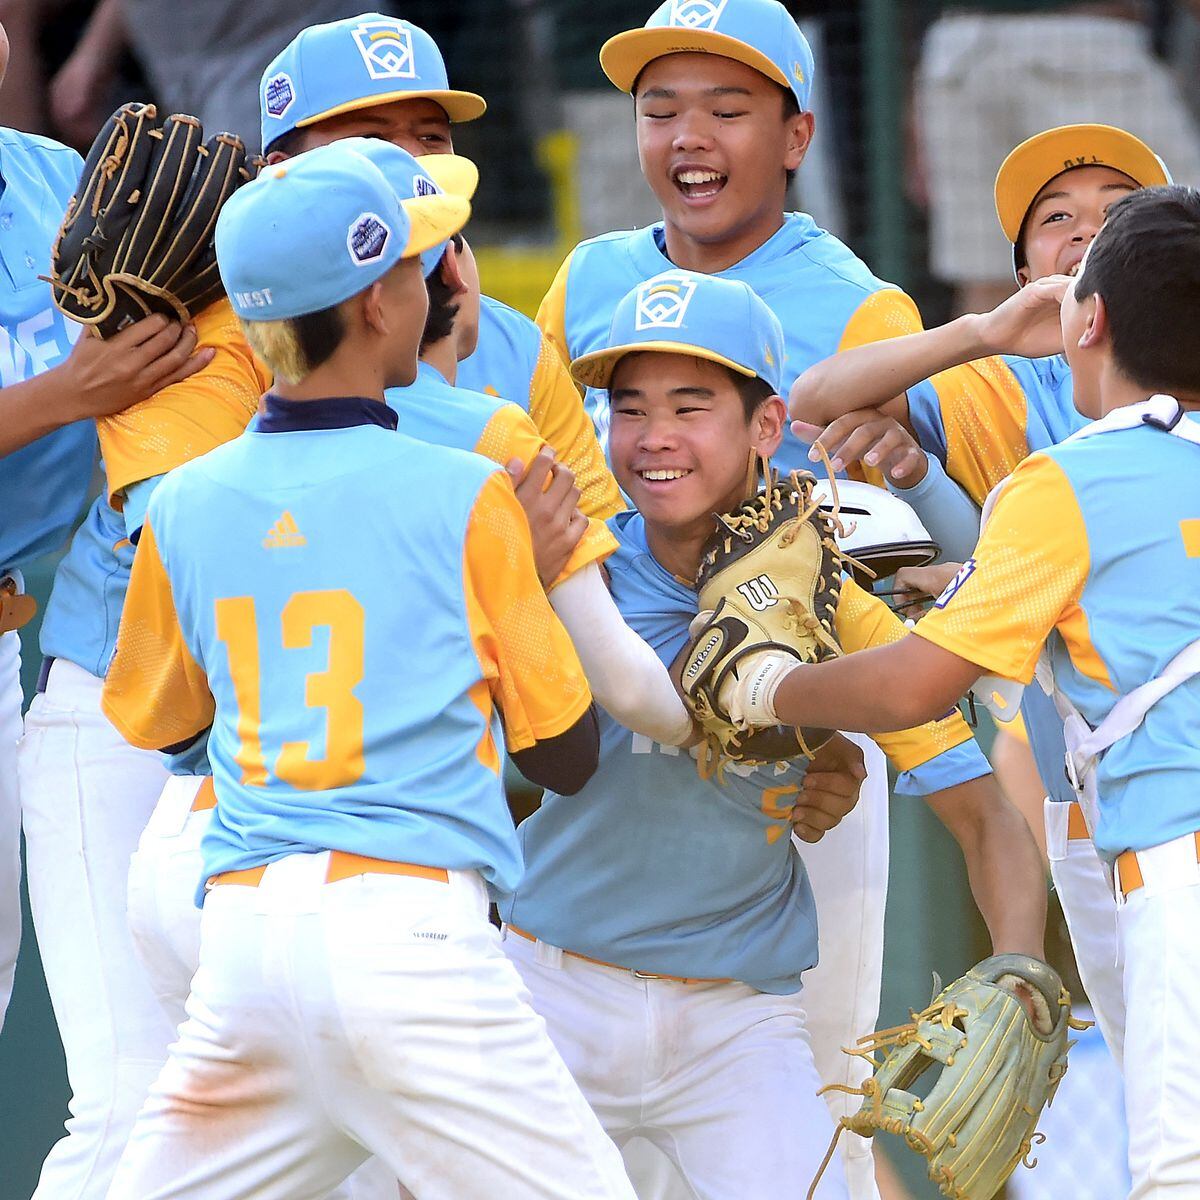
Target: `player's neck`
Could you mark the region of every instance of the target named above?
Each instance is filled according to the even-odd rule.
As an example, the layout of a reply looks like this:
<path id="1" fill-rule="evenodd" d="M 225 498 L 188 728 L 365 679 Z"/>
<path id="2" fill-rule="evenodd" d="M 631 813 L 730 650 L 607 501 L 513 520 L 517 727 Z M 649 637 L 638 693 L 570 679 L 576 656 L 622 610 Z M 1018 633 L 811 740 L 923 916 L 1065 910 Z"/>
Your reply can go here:
<path id="1" fill-rule="evenodd" d="M 666 255 L 674 265 L 682 269 L 705 274 L 715 274 L 728 269 L 743 260 L 768 241 L 783 226 L 784 214 L 781 208 L 768 210 L 717 241 L 696 239 L 669 221 L 664 221 L 664 238 L 666 245 Z"/>
<path id="2" fill-rule="evenodd" d="M 1110 364 L 1102 373 L 1100 385 L 1100 416 L 1105 416 L 1119 409 L 1144 402 L 1149 399 L 1152 393 L 1123 374 Z M 1195 408 L 1200 401 L 1200 395 L 1193 393 L 1171 392 L 1172 396 L 1185 408 L 1190 409 Z"/>
<path id="3" fill-rule="evenodd" d="M 272 389 L 277 396 L 290 401 L 307 401 L 339 396 L 360 396 L 383 401 L 385 384 L 382 366 L 368 356 L 353 352 L 353 348 L 348 340 L 342 344 L 331 358 L 319 366 L 298 383 L 292 384 L 277 379 Z"/>
<path id="4" fill-rule="evenodd" d="M 423 346 L 420 355 L 421 361 L 432 367 L 452 385 L 456 383 L 458 364 L 458 358 L 456 342 L 454 336 L 448 336 L 428 346 Z"/>
<path id="5" fill-rule="evenodd" d="M 702 557 L 704 546 L 711 535 L 713 526 L 710 519 L 693 529 L 679 530 L 646 524 L 645 529 L 647 544 L 654 559 L 667 572 L 690 585 L 695 578 Z"/>

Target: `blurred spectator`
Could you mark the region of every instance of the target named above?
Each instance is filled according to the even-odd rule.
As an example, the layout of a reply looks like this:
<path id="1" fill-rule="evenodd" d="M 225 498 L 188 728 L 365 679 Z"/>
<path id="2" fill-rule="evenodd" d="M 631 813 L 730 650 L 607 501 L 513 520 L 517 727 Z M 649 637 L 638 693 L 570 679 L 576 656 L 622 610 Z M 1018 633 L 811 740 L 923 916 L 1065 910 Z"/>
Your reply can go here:
<path id="1" fill-rule="evenodd" d="M 1200 184 L 1200 140 L 1168 67 L 1151 53 L 1151 19 L 1161 15 L 1161 6 L 1128 0 L 1068 3 L 1057 0 L 976 0 L 968 5 L 933 0 L 931 7 L 941 12 L 926 35 L 916 79 L 916 128 L 924 189 L 931 213 L 931 265 L 935 275 L 957 287 L 957 311 L 987 311 L 1013 290 L 1010 250 L 996 222 L 993 203 L 994 175 L 1007 153 L 1021 141 L 1045 129 L 1066 123 L 1097 122 L 1121 126 L 1141 137 L 1160 154 L 1178 182 Z"/>
<path id="2" fill-rule="evenodd" d="M 251 151 L 259 149 L 258 81 L 267 62 L 306 25 L 340 19 L 371 8 L 369 0 L 307 0 L 304 4 L 271 0 L 100 0 L 73 53 L 50 83 L 51 113 L 66 138 L 85 145 L 111 109 L 111 80 L 127 43 L 145 72 L 161 111 L 190 113 L 200 118 L 207 133 L 227 130 L 241 136 Z M 378 11 L 391 12 L 387 5 L 375 5 Z"/>

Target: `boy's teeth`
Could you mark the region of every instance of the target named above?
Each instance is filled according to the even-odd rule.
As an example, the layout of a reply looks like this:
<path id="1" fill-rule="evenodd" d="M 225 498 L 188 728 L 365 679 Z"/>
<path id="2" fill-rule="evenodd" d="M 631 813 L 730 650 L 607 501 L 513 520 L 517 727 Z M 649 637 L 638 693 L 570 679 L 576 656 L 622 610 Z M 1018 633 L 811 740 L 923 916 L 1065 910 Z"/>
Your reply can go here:
<path id="1" fill-rule="evenodd" d="M 718 181 L 723 177 L 716 172 L 691 170 L 678 173 L 677 179 L 680 183 L 692 185 Z"/>
<path id="2" fill-rule="evenodd" d="M 1073 277 L 1077 276 L 1080 265 L 1080 263 L 1076 263 L 1070 267 L 1068 271 L 1068 275 Z"/>
<path id="3" fill-rule="evenodd" d="M 690 472 L 680 469 L 659 469 L 657 470 L 648 470 L 641 473 L 644 479 L 652 481 L 664 481 L 677 479 L 682 477 Z"/>

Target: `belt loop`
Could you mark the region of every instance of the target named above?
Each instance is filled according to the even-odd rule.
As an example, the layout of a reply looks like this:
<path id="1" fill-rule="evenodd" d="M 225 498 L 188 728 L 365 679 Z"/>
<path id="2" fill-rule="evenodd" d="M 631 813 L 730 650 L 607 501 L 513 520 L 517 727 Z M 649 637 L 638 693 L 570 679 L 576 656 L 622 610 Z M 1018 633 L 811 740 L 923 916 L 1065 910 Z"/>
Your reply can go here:
<path id="1" fill-rule="evenodd" d="M 51 667 L 56 660 L 53 656 L 47 656 L 43 658 L 40 668 L 35 690 L 39 694 L 44 694 L 47 689 Z"/>
<path id="2" fill-rule="evenodd" d="M 535 946 L 535 959 L 539 964 L 555 970 L 561 970 L 563 966 L 563 949 L 537 939 Z"/>

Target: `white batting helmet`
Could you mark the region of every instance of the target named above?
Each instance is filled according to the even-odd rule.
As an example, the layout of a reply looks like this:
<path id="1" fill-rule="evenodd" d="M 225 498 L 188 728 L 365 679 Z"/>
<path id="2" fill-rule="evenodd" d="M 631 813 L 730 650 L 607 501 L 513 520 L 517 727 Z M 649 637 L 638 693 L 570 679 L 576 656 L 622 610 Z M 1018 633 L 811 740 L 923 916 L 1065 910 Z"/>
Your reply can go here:
<path id="1" fill-rule="evenodd" d="M 846 535 L 838 539 L 841 548 L 854 559 L 870 569 L 880 579 L 891 576 L 900 568 L 928 565 L 940 552 L 940 548 L 928 532 L 911 506 L 885 489 L 867 483 L 839 479 L 836 484 L 838 503 L 838 516 Z M 824 510 L 833 511 L 833 501 L 828 480 L 817 482 L 814 492 Z M 856 581 L 869 588 L 871 580 L 855 571 Z"/>

